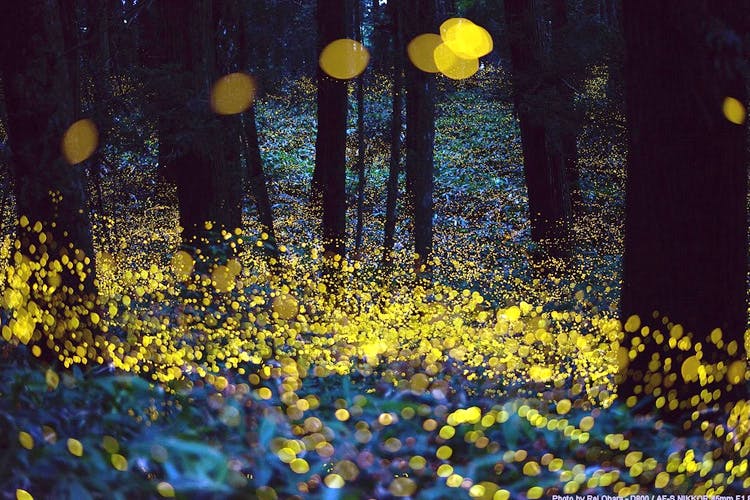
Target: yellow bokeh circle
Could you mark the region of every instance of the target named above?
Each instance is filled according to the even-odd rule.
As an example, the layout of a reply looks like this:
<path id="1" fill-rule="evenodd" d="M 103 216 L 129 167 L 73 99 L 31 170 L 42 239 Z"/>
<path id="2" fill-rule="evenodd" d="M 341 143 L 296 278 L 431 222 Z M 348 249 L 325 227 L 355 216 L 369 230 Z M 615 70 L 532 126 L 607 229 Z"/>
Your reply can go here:
<path id="1" fill-rule="evenodd" d="M 332 42 L 325 47 L 321 53 L 319 63 L 322 70 L 328 75 L 334 78 L 343 80 L 353 78 L 361 74 L 366 68 L 370 58 L 368 50 L 358 41 L 350 39 L 339 39 Z"/>
<path id="2" fill-rule="evenodd" d="M 231 291 L 234 287 L 235 276 L 229 268 L 223 264 L 214 268 L 212 272 L 211 277 L 214 286 L 217 291 L 225 293 Z"/>
<path id="3" fill-rule="evenodd" d="M 727 120 L 735 124 L 740 125 L 744 123 L 746 116 L 746 111 L 744 106 L 738 99 L 731 97 L 726 97 L 723 102 L 722 110 L 724 115 Z"/>
<path id="4" fill-rule="evenodd" d="M 192 256 L 187 252 L 183 250 L 178 250 L 173 256 L 171 260 L 171 266 L 173 271 L 178 278 L 182 280 L 186 279 L 189 277 L 193 270 L 195 262 Z"/>
<path id="5" fill-rule="evenodd" d="M 444 42 L 434 49 L 434 57 L 435 63 L 440 72 L 449 78 L 456 80 L 466 79 L 472 76 L 478 71 L 479 67 L 478 59 L 465 59 L 458 57 Z"/>
<path id="6" fill-rule="evenodd" d="M 82 119 L 72 124 L 63 135 L 61 146 L 62 153 L 66 161 L 72 165 L 80 163 L 89 158 L 94 152 L 98 144 L 98 130 L 94 122 L 89 119 Z"/>
<path id="7" fill-rule="evenodd" d="M 226 75 L 216 81 L 212 87 L 210 103 L 212 108 L 215 113 L 223 115 L 229 115 L 241 113 L 248 109 L 251 106 L 256 94 L 256 86 L 253 78 L 247 74 L 238 72 Z"/>
<path id="8" fill-rule="evenodd" d="M 444 42 L 458 57 L 469 60 L 485 56 L 491 52 L 493 48 L 493 41 L 491 36 L 487 30 L 467 19 L 463 18 L 451 18 L 444 22 L 440 27 L 441 37 Z"/>
<path id="9" fill-rule="evenodd" d="M 434 50 L 443 42 L 439 35 L 431 33 L 425 33 L 414 38 L 407 46 L 407 53 L 410 60 L 417 68 L 425 72 L 432 73 L 437 73 L 439 70 L 435 63 L 434 54 Z"/>
<path id="10" fill-rule="evenodd" d="M 297 316 L 299 312 L 299 305 L 297 299 L 290 294 L 282 293 L 274 298 L 272 302 L 272 308 L 273 312 L 277 313 L 279 317 L 284 320 L 290 320 Z"/>

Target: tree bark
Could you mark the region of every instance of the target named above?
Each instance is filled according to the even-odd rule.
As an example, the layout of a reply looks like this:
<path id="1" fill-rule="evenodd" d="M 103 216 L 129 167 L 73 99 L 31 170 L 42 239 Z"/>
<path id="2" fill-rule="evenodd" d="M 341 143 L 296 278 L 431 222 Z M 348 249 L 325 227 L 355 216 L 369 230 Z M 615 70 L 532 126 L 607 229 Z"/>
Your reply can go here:
<path id="1" fill-rule="evenodd" d="M 89 29 L 88 52 L 88 69 L 92 80 L 94 121 L 99 126 L 100 142 L 106 143 L 109 130 L 112 121 L 107 111 L 107 104 L 112 100 L 110 52 L 109 33 L 110 17 L 106 2 L 99 0 L 88 0 L 86 5 L 87 23 Z M 90 171 L 97 197 L 97 210 L 101 214 L 103 210 L 103 198 L 101 182 L 102 174 L 101 165 L 103 158 L 101 150 L 97 150 L 90 161 Z"/>
<path id="2" fill-rule="evenodd" d="M 256 124 L 255 109 L 251 107 L 247 116 L 243 117 L 243 132 L 246 149 L 246 157 L 248 172 L 248 178 L 261 225 L 263 229 L 269 236 L 268 240 L 272 246 L 271 253 L 274 257 L 278 256 L 277 242 L 273 222 L 273 213 L 265 177 L 258 139 L 258 133 Z"/>
<path id="3" fill-rule="evenodd" d="M 733 97 L 745 106 L 747 97 L 743 68 L 741 37 L 731 26 L 736 16 L 726 4 L 706 0 L 672 1 L 648 3 L 624 2 L 623 12 L 626 47 L 626 113 L 629 135 L 622 301 L 622 319 L 638 314 L 645 326 L 664 330 L 665 324 L 652 318 L 653 310 L 692 333 L 692 344 L 703 342 L 701 363 L 728 366 L 734 360 L 745 360 L 747 241 L 747 181 L 746 126 L 731 123 L 722 114 L 723 99 Z M 647 346 L 629 365 L 620 389 L 623 398 L 652 390 L 647 382 L 648 362 L 658 358 L 658 372 L 668 372 L 663 360 L 670 356 L 672 369 L 677 372 L 678 382 L 667 394 L 668 400 L 680 399 L 679 411 L 689 411 L 707 406 L 703 400 L 695 409 L 686 397 L 698 384 L 685 384 L 679 373 L 684 359 L 692 352 L 672 348 L 637 331 L 624 343 L 632 349 L 633 338 L 639 337 Z M 736 354 L 729 355 L 706 338 L 717 327 L 722 329 L 724 346 L 736 342 Z M 717 384 L 722 392 L 719 402 L 735 399 L 744 394 L 744 382 L 727 395 L 726 380 Z"/>
<path id="4" fill-rule="evenodd" d="M 413 64 L 405 64 L 406 115 L 406 203 L 412 217 L 412 230 L 415 254 L 417 255 L 417 269 L 427 264 L 432 252 L 433 238 L 433 193 L 434 159 L 433 155 L 434 141 L 434 75 L 418 70 Z M 416 0 L 407 4 L 404 17 L 405 41 L 410 40 L 419 34 L 435 31 L 435 0 Z"/>
<path id="5" fill-rule="evenodd" d="M 565 175 L 569 193 L 572 212 L 577 215 L 583 211 L 583 203 L 581 191 L 577 149 L 577 138 L 578 124 L 575 118 L 574 92 L 566 78 L 575 81 L 574 75 L 563 74 L 559 74 L 556 86 L 558 95 L 561 101 L 561 119 L 559 119 L 559 141 L 562 152 Z M 571 42 L 568 32 L 569 28 L 568 19 L 568 8 L 566 0 L 552 0 L 552 60 L 564 59 L 565 55 L 569 50 Z"/>
<path id="6" fill-rule="evenodd" d="M 542 62 L 542 40 L 538 20 L 538 2 L 534 0 L 505 0 L 506 17 L 508 25 L 513 73 L 514 101 L 519 121 L 524 159 L 524 170 L 529 202 L 532 239 L 539 244 L 544 255 L 548 254 L 557 257 L 567 257 L 570 251 L 569 231 L 571 211 L 562 145 L 549 128 L 549 118 L 539 94 L 546 89 L 547 82 L 538 81 L 538 69 Z"/>
<path id="7" fill-rule="evenodd" d="M 68 68 L 69 82 L 72 93 L 73 113 L 73 121 L 80 119 L 81 105 L 81 86 L 80 69 L 81 39 L 75 0 L 60 0 L 60 20 L 62 28 L 63 40 L 66 50 L 64 55 Z"/>
<path id="8" fill-rule="evenodd" d="M 44 262 L 43 267 L 55 260 L 63 263 L 57 292 L 47 295 L 33 288 L 30 298 L 41 304 L 49 305 L 49 310 L 62 317 L 68 306 L 96 301 L 95 270 L 92 234 L 83 175 L 80 165 L 68 165 L 61 153 L 60 142 L 66 129 L 73 123 L 76 106 L 64 41 L 59 3 L 41 0 L 5 3 L 0 9 L 0 29 L 5 41 L 0 52 L 0 71 L 4 84 L 9 142 L 12 154 L 10 163 L 15 181 L 15 196 L 19 218 L 18 233 L 21 254 L 34 262 Z M 83 316 L 77 339 L 94 340 Z M 45 337 L 49 349 L 43 351 L 47 361 L 57 360 L 58 354 L 51 349 L 55 345 Z M 58 339 L 67 338 L 67 327 L 64 322 L 56 325 L 55 334 Z M 70 355 L 67 348 L 61 347 L 59 357 Z M 37 327 L 34 339 L 40 340 L 42 327 Z M 41 232 L 34 229 L 37 221 L 42 224 Z M 63 264 L 69 259 L 73 264 L 71 268 Z M 75 268 L 80 261 L 82 269 Z"/>
<path id="9" fill-rule="evenodd" d="M 161 33 L 165 52 L 161 62 L 176 69 L 171 83 L 162 91 L 161 102 L 172 109 L 165 110 L 158 116 L 160 139 L 160 160 L 165 162 L 166 177 L 176 183 L 183 242 L 198 247 L 225 241 L 216 235 L 223 230 L 230 231 L 241 226 L 242 190 L 242 173 L 239 150 L 240 122 L 237 116 L 217 116 L 210 112 L 206 104 L 211 85 L 218 75 L 215 50 L 217 28 L 210 0 L 187 3 L 170 1 L 158 4 Z"/>
<path id="10" fill-rule="evenodd" d="M 267 181 L 264 170 L 259 143 L 255 109 L 254 105 L 242 116 L 242 130 L 244 138 L 245 158 L 247 163 L 248 179 L 262 228 L 268 234 L 271 247 L 270 252 L 271 257 L 278 257 L 277 241 L 274 228 L 272 207 L 267 186 Z M 239 39 L 238 44 L 240 67 L 241 71 L 249 71 L 252 65 L 252 47 L 250 35 L 251 17 L 250 11 L 239 4 L 238 9 L 242 12 L 239 30 Z"/>
<path id="11" fill-rule="evenodd" d="M 322 236 L 326 254 L 344 256 L 346 251 L 346 204 L 345 181 L 346 153 L 347 97 L 347 82 L 327 76 L 318 66 L 317 128 L 315 168 L 313 178 L 311 200 L 315 212 L 320 213 L 322 208 Z M 318 43 L 319 52 L 332 41 L 346 37 L 347 11 L 347 0 L 318 0 L 317 7 Z"/>
<path id="12" fill-rule="evenodd" d="M 364 115 L 365 111 L 364 94 L 364 73 L 357 78 L 356 85 L 357 117 L 357 137 L 358 141 L 357 172 L 357 196 L 355 238 L 355 256 L 360 259 L 362 246 L 364 223 L 364 203 L 366 182 L 365 159 L 366 147 L 364 133 L 365 135 L 365 124 Z M 362 24 L 361 5 L 359 0 L 356 0 L 355 13 L 355 20 L 356 40 L 362 42 Z"/>
<path id="13" fill-rule="evenodd" d="M 392 252 L 394 248 L 396 224 L 397 220 L 398 184 L 401 167 L 402 102 L 403 70 L 403 54 L 404 48 L 402 32 L 402 6 L 399 2 L 388 6 L 393 25 L 393 77 L 391 131 L 389 172 L 386 190 L 386 214 L 384 228 L 384 248 L 383 255 L 384 263 L 390 263 Z"/>
<path id="14" fill-rule="evenodd" d="M 388 24 L 384 21 L 383 6 L 379 5 L 379 0 L 372 0 L 370 17 L 372 24 L 372 49 L 371 66 L 373 73 L 381 74 L 387 70 L 386 64 L 388 60 L 387 52 L 389 45 L 389 39 L 396 36 L 395 26 L 391 28 L 391 33 L 388 33 Z M 386 10 L 390 8 L 390 4 L 386 6 Z"/>

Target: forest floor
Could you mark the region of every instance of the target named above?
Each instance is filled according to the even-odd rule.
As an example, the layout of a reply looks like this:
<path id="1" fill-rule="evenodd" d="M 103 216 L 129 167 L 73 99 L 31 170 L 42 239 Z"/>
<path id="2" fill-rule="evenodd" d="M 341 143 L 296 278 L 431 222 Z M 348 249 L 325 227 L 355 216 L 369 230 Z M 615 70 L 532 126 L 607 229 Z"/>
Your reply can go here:
<path id="1" fill-rule="evenodd" d="M 701 422 L 698 415 L 676 424 L 638 416 L 615 398 L 622 326 L 617 318 L 622 240 L 624 178 L 623 124 L 606 101 L 604 73 L 596 71 L 579 98 L 590 106 L 580 141 L 584 206 L 576 220 L 574 258 L 541 270 L 528 264 L 532 253 L 518 129 L 507 95 L 507 76 L 488 67 L 473 81 L 440 88 L 436 127 L 435 234 L 436 261 L 430 282 L 415 280 L 410 262 L 408 221 L 401 206 L 396 263 L 389 274 L 380 267 L 388 154 L 390 88 L 378 78 L 367 91 L 367 186 L 363 250 L 357 258 L 339 264 L 340 279 L 326 281 L 315 221 L 309 217 L 307 198 L 315 155 L 314 83 L 304 80 L 257 103 L 258 122 L 281 250 L 280 264 L 272 267 L 258 248 L 264 244 L 250 202 L 239 252 L 218 250 L 202 268 L 180 249 L 174 193 L 156 176 L 154 154 L 136 155 L 113 150 L 100 204 L 94 215 L 103 335 L 91 354 L 71 348 L 63 366 L 40 366 L 10 323 L 3 323 L 0 417 L 8 429 L 0 439 L 0 494 L 43 498 L 353 498 L 547 498 L 562 494 L 739 493 L 750 488 L 747 466 L 748 408 L 740 404 L 728 415 Z M 10 273 L 2 277 L 4 321 L 32 308 Z M 350 141 L 348 192 L 355 193 L 356 140 Z M 12 245 L 6 238 L 0 258 L 11 258 Z M 113 363 L 96 362 L 106 350 Z M 350 112 L 352 139 L 356 109 Z M 654 404 L 645 397 L 637 406 Z"/>

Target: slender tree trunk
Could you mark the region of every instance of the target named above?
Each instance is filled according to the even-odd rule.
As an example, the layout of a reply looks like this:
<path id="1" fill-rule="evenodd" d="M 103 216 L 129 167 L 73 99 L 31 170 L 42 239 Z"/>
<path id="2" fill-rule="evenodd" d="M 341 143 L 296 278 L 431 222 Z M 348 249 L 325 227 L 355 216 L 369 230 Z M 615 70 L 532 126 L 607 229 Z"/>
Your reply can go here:
<path id="1" fill-rule="evenodd" d="M 583 207 L 577 149 L 577 138 L 578 124 L 575 116 L 574 91 L 567 79 L 575 80 L 572 75 L 562 74 L 558 76 L 557 91 L 562 102 L 561 111 L 562 116 L 559 122 L 559 140 L 563 158 L 565 174 L 570 195 L 571 208 L 575 214 L 581 214 Z M 552 0 L 552 52 L 551 57 L 555 60 L 563 59 L 568 51 L 571 42 L 569 38 L 568 9 L 566 0 Z"/>
<path id="2" fill-rule="evenodd" d="M 389 36 L 395 36 L 395 30 L 392 26 L 390 34 L 388 31 L 388 24 L 384 21 L 383 6 L 379 5 L 379 0 L 372 0 L 371 6 L 372 36 L 372 53 L 371 62 L 372 72 L 376 74 L 380 74 L 386 71 L 387 57 L 387 52 L 389 44 Z M 387 4 L 386 10 L 390 9 L 391 4 Z"/>
<path id="3" fill-rule="evenodd" d="M 735 360 L 746 363 L 744 333 L 747 325 L 746 284 L 748 250 L 747 231 L 747 171 L 746 126 L 733 124 L 723 116 L 722 105 L 726 96 L 747 104 L 740 35 L 731 28 L 737 13 L 726 4 L 706 0 L 645 2 L 623 2 L 623 12 L 626 46 L 626 105 L 629 136 L 622 299 L 621 306 L 623 320 L 637 314 L 644 325 L 663 331 L 646 337 L 631 321 L 630 330 L 635 330 L 625 342 L 632 352 L 635 337 L 647 345 L 629 365 L 620 389 L 622 398 L 654 391 L 648 375 L 650 361 L 658 360 L 657 370 L 665 381 L 671 371 L 678 379 L 666 392 L 667 404 L 679 400 L 678 411 L 687 413 L 707 407 L 706 399 L 691 402 L 687 395 L 720 389 L 719 403 L 746 396 L 744 380 L 727 394 L 724 372 Z M 668 326 L 651 318 L 653 310 L 683 326 L 692 346 L 687 350 L 668 348 Z M 702 342 L 700 363 L 717 383 L 699 384 L 684 377 L 684 362 Z M 708 337 L 714 328 L 721 328 L 723 346 L 736 346 L 736 352 L 720 350 Z M 741 4 L 747 13 L 748 2 Z M 709 397 L 709 406 L 717 401 Z"/>
<path id="4" fill-rule="evenodd" d="M 364 203 L 366 182 L 365 159 L 366 146 L 365 143 L 365 127 L 364 114 L 365 110 L 364 101 L 364 81 L 365 77 L 363 72 L 357 79 L 356 84 L 357 116 L 357 130 L 358 146 L 357 169 L 358 182 L 357 185 L 357 197 L 355 239 L 355 256 L 360 259 L 362 246 L 364 223 Z M 355 27 L 357 36 L 356 40 L 362 42 L 362 25 L 361 4 L 359 0 L 356 0 L 355 13 Z"/>
<path id="5" fill-rule="evenodd" d="M 110 83 L 111 75 L 109 33 L 110 18 L 107 3 L 100 0 L 88 0 L 86 7 L 88 17 L 87 24 L 90 34 L 88 42 L 88 68 L 92 79 L 93 95 L 93 114 L 95 123 L 99 126 L 100 141 L 106 144 L 111 120 L 107 111 L 107 105 L 112 99 L 112 89 Z M 102 174 L 101 164 L 104 159 L 102 150 L 97 150 L 93 156 L 90 165 L 90 172 L 97 196 L 97 211 L 101 214 L 103 210 L 103 198 L 101 182 Z"/>
<path id="6" fill-rule="evenodd" d="M 329 77 L 318 67 L 318 122 L 316 144 L 316 157 L 311 200 L 314 208 L 322 207 L 322 235 L 326 253 L 330 255 L 345 255 L 346 221 L 346 204 L 345 181 L 346 150 L 347 100 L 347 82 Z M 317 0 L 318 43 L 320 52 L 329 43 L 337 39 L 346 38 L 347 0 Z"/>
<path id="7" fill-rule="evenodd" d="M 0 238 L 4 235 L 6 218 L 5 217 L 6 205 L 8 202 L 12 188 L 11 165 L 10 167 L 11 156 L 7 136 L 0 143 L 0 169 L 4 170 L 2 192 L 2 200 L 0 203 Z M 7 115 L 4 100 L 0 100 L 0 125 L 7 134 Z M 0 93 L 5 94 L 2 78 L 2 72 L 0 69 Z"/>
<path id="8" fill-rule="evenodd" d="M 272 256 L 278 256 L 277 243 L 273 222 L 273 215 L 264 172 L 258 139 L 254 107 L 248 111 L 249 116 L 243 117 L 243 132 L 246 149 L 246 157 L 248 172 L 248 177 L 259 218 L 263 231 L 267 233 L 272 247 Z"/>
<path id="9" fill-rule="evenodd" d="M 119 55 L 123 69 L 130 68 L 136 64 L 137 60 L 137 55 L 140 51 L 143 38 L 139 28 L 139 23 L 131 24 L 127 14 L 133 12 L 138 6 L 135 0 L 124 0 L 118 9 L 122 14 L 123 26 L 120 43 L 122 48 Z"/>
<path id="10" fill-rule="evenodd" d="M 433 238 L 433 188 L 434 166 L 433 150 L 434 146 L 434 76 L 419 69 L 408 63 L 405 68 L 406 112 L 406 176 L 407 192 L 406 201 L 412 216 L 414 248 L 417 258 L 417 269 L 427 264 L 432 252 Z M 405 26 L 406 41 L 422 33 L 435 30 L 435 0 L 416 0 L 406 5 Z"/>
<path id="11" fill-rule="evenodd" d="M 386 190 L 386 213 L 384 229 L 384 263 L 389 263 L 394 246 L 397 217 L 398 183 L 401 166 L 402 102 L 401 94 L 403 83 L 403 52 L 404 48 L 402 32 L 402 4 L 389 5 L 393 29 L 393 77 L 391 131 L 389 172 Z"/>
<path id="12" fill-rule="evenodd" d="M 520 126 L 526 184 L 528 193 L 532 240 L 540 244 L 544 253 L 557 257 L 566 257 L 569 253 L 569 231 L 571 210 L 566 177 L 563 149 L 559 141 L 548 129 L 545 122 L 545 113 L 538 94 L 543 90 L 544 82 L 538 81 L 539 68 L 542 61 L 542 36 L 539 29 L 537 0 L 506 0 L 505 8 L 510 40 L 511 57 L 513 68 L 514 100 Z"/>
<path id="13" fill-rule="evenodd" d="M 248 173 L 248 179 L 262 228 L 268 235 L 271 246 L 270 255 L 277 258 L 278 254 L 277 241 L 274 228 L 272 207 L 267 186 L 267 181 L 264 170 L 259 143 L 255 108 L 253 106 L 242 116 L 242 130 L 244 138 L 245 151 Z M 250 28 L 252 21 L 251 12 L 239 4 L 240 11 L 242 12 L 239 30 L 239 58 L 242 71 L 249 71 L 252 63 L 252 47 L 250 35 Z"/>

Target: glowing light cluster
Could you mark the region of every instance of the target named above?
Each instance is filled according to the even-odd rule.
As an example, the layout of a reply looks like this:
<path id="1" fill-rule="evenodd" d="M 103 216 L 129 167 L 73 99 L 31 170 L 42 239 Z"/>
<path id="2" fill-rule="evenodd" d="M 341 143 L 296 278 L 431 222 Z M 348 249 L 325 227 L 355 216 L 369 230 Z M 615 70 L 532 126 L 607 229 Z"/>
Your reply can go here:
<path id="1" fill-rule="evenodd" d="M 493 48 L 493 41 L 491 35 L 482 27 L 465 18 L 450 18 L 440 26 L 440 35 L 430 33 L 418 35 L 407 45 L 407 53 L 413 64 L 420 70 L 431 73 L 441 73 L 451 79 L 459 80 L 469 78 L 479 70 L 479 58 L 489 54 Z"/>

